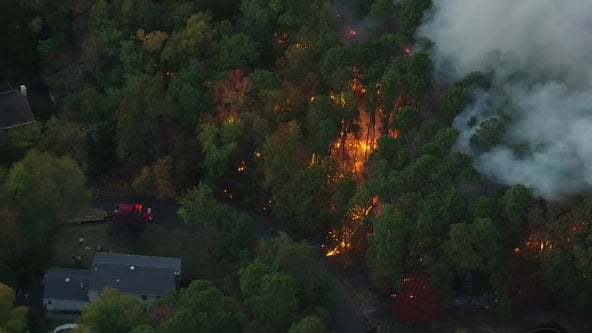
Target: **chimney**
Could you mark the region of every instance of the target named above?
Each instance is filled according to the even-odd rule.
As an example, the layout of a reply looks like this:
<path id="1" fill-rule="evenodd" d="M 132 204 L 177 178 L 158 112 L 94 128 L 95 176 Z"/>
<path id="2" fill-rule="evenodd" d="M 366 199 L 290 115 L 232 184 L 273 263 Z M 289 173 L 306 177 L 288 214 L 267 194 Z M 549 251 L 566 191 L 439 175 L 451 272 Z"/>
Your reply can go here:
<path id="1" fill-rule="evenodd" d="M 21 94 L 24 94 L 22 95 L 27 96 L 27 87 L 24 85 L 20 85 L 20 90 Z"/>

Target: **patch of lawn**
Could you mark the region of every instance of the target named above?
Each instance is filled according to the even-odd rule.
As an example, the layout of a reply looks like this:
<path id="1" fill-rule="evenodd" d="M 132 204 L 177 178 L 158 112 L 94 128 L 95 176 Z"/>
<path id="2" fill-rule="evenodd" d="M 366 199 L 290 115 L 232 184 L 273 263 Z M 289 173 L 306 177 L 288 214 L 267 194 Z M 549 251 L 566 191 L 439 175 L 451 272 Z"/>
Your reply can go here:
<path id="1" fill-rule="evenodd" d="M 178 257 L 182 258 L 183 274 L 183 280 L 188 281 L 199 278 L 211 280 L 214 284 L 221 286 L 226 277 L 232 273 L 231 267 L 223 261 L 219 261 L 211 257 L 207 252 L 212 238 L 203 232 L 195 232 L 182 226 L 167 226 L 155 224 L 149 224 L 144 233 L 137 238 L 125 241 L 107 234 L 108 223 L 100 223 L 96 224 L 77 224 L 63 225 L 52 243 L 52 261 L 50 265 L 64 267 L 78 267 L 72 256 L 84 256 L 82 268 L 89 268 L 98 246 L 102 246 L 105 251 L 143 255 Z M 79 245 L 79 238 L 84 238 L 83 244 Z"/>

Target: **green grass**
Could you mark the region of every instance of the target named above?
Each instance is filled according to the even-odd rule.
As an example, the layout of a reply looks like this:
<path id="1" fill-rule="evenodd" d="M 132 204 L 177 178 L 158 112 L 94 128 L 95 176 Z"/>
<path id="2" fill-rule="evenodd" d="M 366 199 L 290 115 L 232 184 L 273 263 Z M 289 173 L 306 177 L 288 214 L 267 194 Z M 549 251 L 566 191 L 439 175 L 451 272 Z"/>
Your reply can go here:
<path id="1" fill-rule="evenodd" d="M 98 246 L 102 246 L 106 252 L 110 250 L 116 253 L 125 253 L 145 255 L 179 257 L 182 259 L 183 271 L 183 279 L 189 281 L 198 278 L 202 278 L 210 280 L 220 287 L 226 278 L 232 272 L 229 265 L 211 258 L 207 251 L 212 239 L 204 232 L 196 233 L 182 227 L 174 227 L 155 224 L 150 224 L 146 227 L 146 231 L 136 240 L 123 241 L 107 234 L 107 223 L 97 224 L 77 224 L 63 225 L 52 243 L 52 266 L 69 267 L 76 267 L 72 256 L 84 255 L 83 267 L 89 268 Z M 84 240 L 82 246 L 78 246 L 81 236 Z"/>

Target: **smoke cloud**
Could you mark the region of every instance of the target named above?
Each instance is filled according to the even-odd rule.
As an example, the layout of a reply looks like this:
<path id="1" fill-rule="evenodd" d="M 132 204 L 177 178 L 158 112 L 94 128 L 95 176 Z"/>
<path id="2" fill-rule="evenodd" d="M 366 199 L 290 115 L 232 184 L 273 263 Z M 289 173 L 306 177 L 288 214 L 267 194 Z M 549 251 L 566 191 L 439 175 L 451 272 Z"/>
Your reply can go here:
<path id="1" fill-rule="evenodd" d="M 426 14 L 417 35 L 429 38 L 435 42 L 433 57 L 438 75 L 452 81 L 460 79 L 470 72 L 479 71 L 492 74 L 492 87 L 487 91 L 474 91 L 474 102 L 455 119 L 454 124 L 461 132 L 456 148 L 474 155 L 476 168 L 492 180 L 506 185 L 523 184 L 531 188 L 535 194 L 550 199 L 592 191 L 592 1 L 586 0 L 494 0 L 436 0 L 430 13 Z M 503 142 L 484 152 L 472 150 L 469 140 L 482 121 L 498 114 L 503 109 L 507 123 Z M 516 146 L 528 147 L 526 153 L 517 153 Z"/>

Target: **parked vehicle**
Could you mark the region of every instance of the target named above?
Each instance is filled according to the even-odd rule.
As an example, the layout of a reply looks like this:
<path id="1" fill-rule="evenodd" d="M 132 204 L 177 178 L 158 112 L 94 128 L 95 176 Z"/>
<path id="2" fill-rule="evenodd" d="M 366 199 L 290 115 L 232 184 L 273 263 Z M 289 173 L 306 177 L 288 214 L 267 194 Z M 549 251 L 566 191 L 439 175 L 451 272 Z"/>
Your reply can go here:
<path id="1" fill-rule="evenodd" d="M 116 216 L 120 214 L 135 213 L 141 216 L 144 222 L 153 222 L 153 216 L 151 208 L 145 207 L 141 203 L 129 204 L 121 203 L 116 205 L 114 210 L 111 214 L 112 217 Z"/>
<path id="2" fill-rule="evenodd" d="M 141 216 L 141 220 L 144 222 L 153 222 L 153 216 L 151 208 L 144 207 L 141 203 L 130 204 L 128 203 L 121 203 L 116 205 L 113 211 L 109 211 L 102 209 L 98 209 L 94 208 L 79 212 L 77 212 L 64 220 L 61 224 L 66 224 L 75 223 L 79 224 L 83 223 L 100 222 L 107 220 L 107 219 L 119 216 L 123 214 L 135 213 Z"/>

